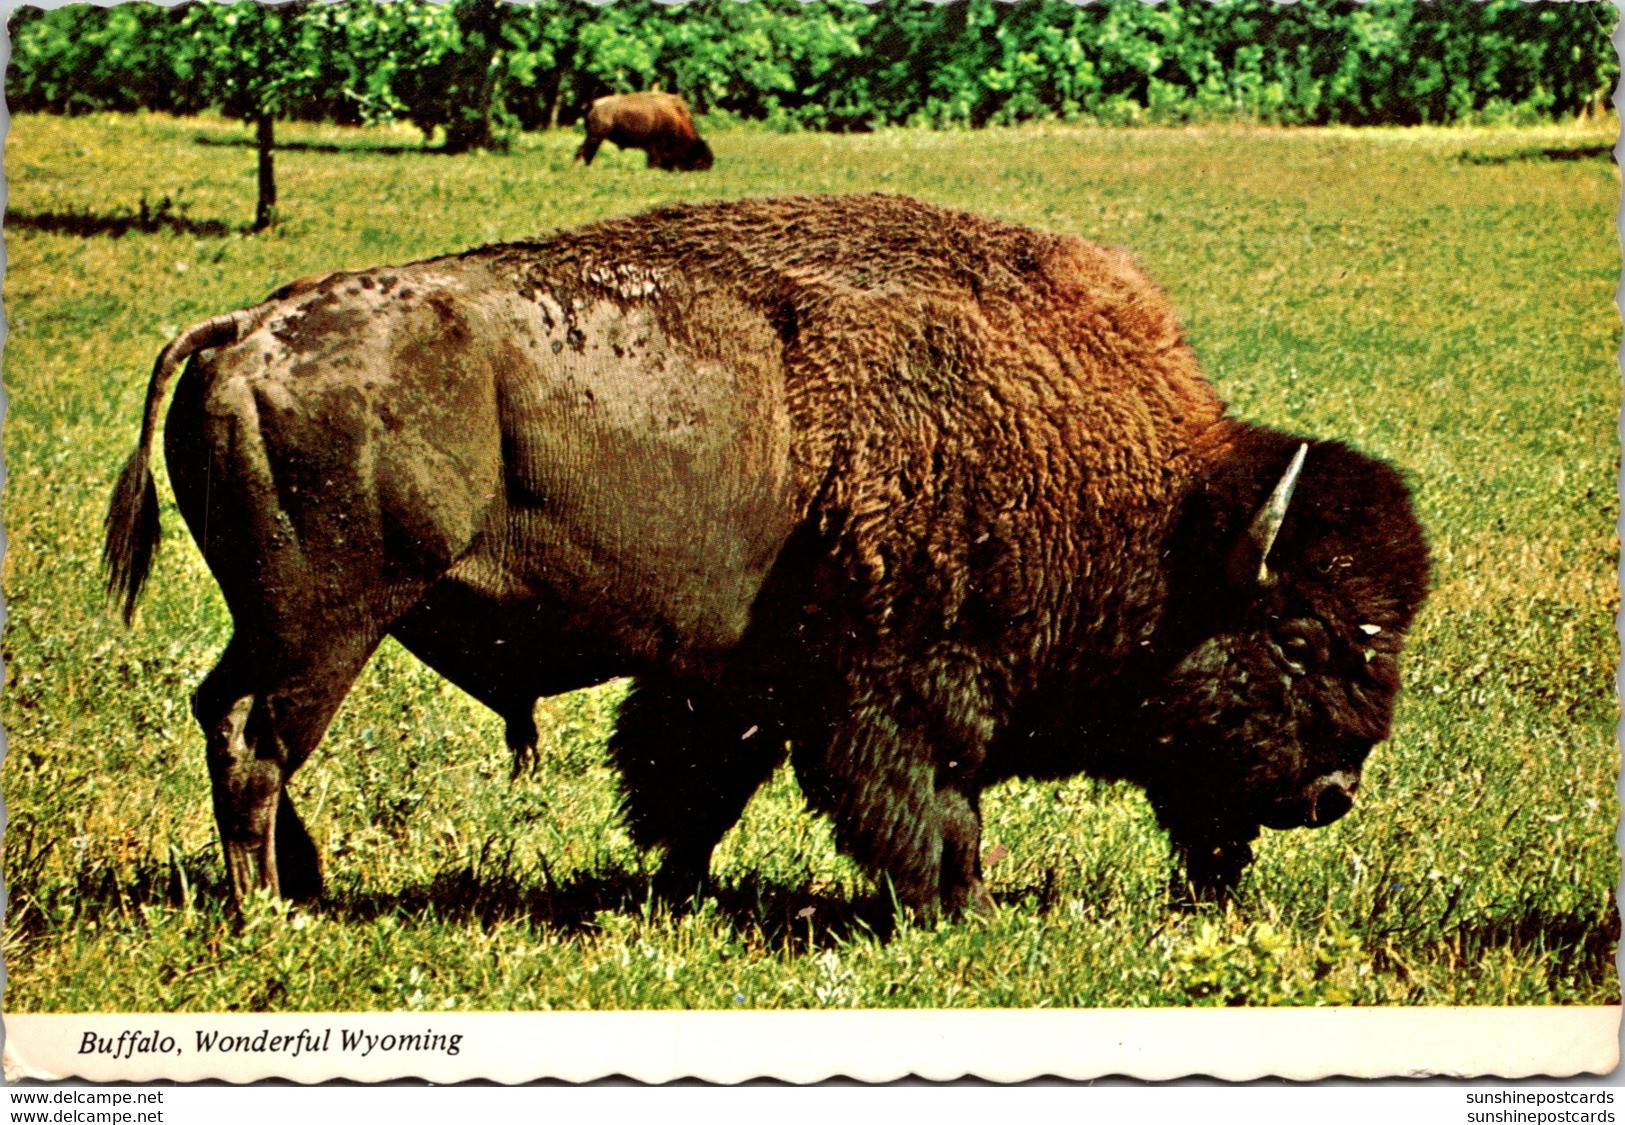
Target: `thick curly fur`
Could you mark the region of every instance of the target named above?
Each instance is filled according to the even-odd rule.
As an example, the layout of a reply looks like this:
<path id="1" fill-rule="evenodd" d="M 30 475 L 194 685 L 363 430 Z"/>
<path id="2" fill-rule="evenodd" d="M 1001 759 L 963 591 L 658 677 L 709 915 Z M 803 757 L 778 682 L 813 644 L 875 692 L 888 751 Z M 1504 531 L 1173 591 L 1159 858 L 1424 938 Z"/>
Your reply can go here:
<path id="1" fill-rule="evenodd" d="M 1198 884 L 1228 886 L 1240 872 L 1267 807 L 1290 802 L 1327 755 L 1356 769 L 1369 746 L 1385 737 L 1398 677 L 1393 657 L 1426 588 L 1426 549 L 1402 480 L 1384 465 L 1335 443 L 1316 443 L 1270 562 L 1278 580 L 1267 592 L 1238 586 L 1225 564 L 1301 439 L 1225 419 L 1162 293 L 1126 253 L 894 197 L 869 196 L 674 207 L 569 233 L 514 253 L 537 288 L 614 258 L 691 290 L 721 284 L 770 316 L 783 338 L 801 493 L 817 497 L 806 517 L 822 536 L 819 553 L 758 603 L 752 673 L 788 701 L 772 730 L 795 741 L 794 761 L 811 805 L 834 817 L 840 846 L 891 880 L 905 904 L 955 909 L 980 896 L 978 800 L 981 788 L 1006 776 L 1097 771 L 1144 784 Z M 1271 625 L 1306 618 L 1321 622 L 1336 651 L 1313 673 L 1285 688 Z M 627 773 L 629 804 L 682 788 L 662 772 L 689 773 L 694 759 L 651 730 L 641 770 Z M 689 857 L 708 854 L 720 822 L 669 816 L 668 827 L 639 837 Z M 756 761 L 734 780 L 725 769 L 710 776 L 726 789 L 755 784 Z M 638 738 L 624 728 L 615 743 L 624 762 Z M 817 627 L 784 608 L 805 601 Z"/>

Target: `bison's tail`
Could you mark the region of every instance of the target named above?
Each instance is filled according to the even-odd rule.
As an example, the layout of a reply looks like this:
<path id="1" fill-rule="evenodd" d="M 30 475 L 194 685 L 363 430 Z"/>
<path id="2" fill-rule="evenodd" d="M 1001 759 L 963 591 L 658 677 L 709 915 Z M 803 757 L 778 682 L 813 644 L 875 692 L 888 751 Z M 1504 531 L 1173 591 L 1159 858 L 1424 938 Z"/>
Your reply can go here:
<path id="1" fill-rule="evenodd" d="M 149 468 L 162 402 L 170 382 L 183 363 L 196 351 L 235 342 L 240 324 L 237 314 L 225 314 L 191 326 L 170 341 L 157 358 L 149 384 L 138 445 L 124 467 L 114 488 L 105 522 L 106 534 L 103 555 L 108 602 L 120 604 L 123 619 L 129 624 L 148 574 L 160 537 L 157 491 Z"/>

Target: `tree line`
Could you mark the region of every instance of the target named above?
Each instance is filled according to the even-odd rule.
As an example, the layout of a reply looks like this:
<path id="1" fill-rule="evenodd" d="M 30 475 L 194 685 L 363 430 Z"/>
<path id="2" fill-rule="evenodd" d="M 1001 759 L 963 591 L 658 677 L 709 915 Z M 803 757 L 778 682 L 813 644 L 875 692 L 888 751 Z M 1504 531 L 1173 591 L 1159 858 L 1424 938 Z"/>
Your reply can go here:
<path id="1" fill-rule="evenodd" d="M 275 120 L 409 121 L 448 152 L 499 146 L 516 132 L 572 123 L 600 94 L 654 88 L 683 94 L 698 112 L 786 129 L 866 130 L 885 125 L 969 126 L 1052 119 L 1122 124 L 1224 119 L 1320 124 L 1411 123 L 1553 118 L 1599 109 L 1619 70 L 1610 40 L 1615 8 L 1600 0 L 1561 4 L 1500 0 L 1304 0 L 1284 5 L 1271 0 L 1112 0 L 1086 5 L 1057 0 L 927 2 L 923 0 L 689 0 L 685 3 L 467 0 L 299 0 L 278 4 L 234 3 L 75 5 L 47 10 L 27 5 L 13 12 L 6 97 L 13 112 L 218 111 L 255 124 L 258 156 L 256 231 L 275 221 Z"/>
<path id="2" fill-rule="evenodd" d="M 857 132 L 885 125 L 974 126 L 1046 119 L 1123 123 L 1242 119 L 1281 123 L 1400 124 L 1559 118 L 1600 106 L 1619 72 L 1609 37 L 1617 14 L 1610 3 L 1525 3 L 1520 0 L 1298 0 L 1167 0 L 1163 3 L 961 0 L 957 2 L 825 0 L 692 0 L 688 3 L 472 0 L 261 4 L 246 2 L 18 8 L 9 19 L 13 50 L 5 91 L 12 111 L 80 112 L 142 109 L 189 113 L 211 108 L 246 119 L 408 120 L 451 151 L 497 143 L 514 132 L 572 123 L 595 95 L 650 87 L 681 93 L 699 112 L 791 128 Z"/>

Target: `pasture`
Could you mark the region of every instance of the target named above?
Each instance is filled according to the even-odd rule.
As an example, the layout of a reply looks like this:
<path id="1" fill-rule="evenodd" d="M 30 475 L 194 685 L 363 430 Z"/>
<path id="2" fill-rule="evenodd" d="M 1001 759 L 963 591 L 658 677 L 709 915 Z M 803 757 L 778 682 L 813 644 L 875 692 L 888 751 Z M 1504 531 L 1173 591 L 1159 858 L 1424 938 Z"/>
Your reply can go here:
<path id="1" fill-rule="evenodd" d="M 419 152 L 416 132 L 279 125 L 280 227 L 250 236 L 254 164 L 247 130 L 221 119 L 19 116 L 7 141 L 5 604 L 6 1006 L 11 1012 L 1420 1004 L 1506 1005 L 1616 1002 L 1616 675 L 1619 273 L 1612 127 L 1473 130 L 1094 129 L 1049 127 L 836 136 L 709 130 L 717 167 L 688 177 L 645 170 L 641 154 L 606 149 L 591 169 L 570 166 L 577 133 L 526 135 L 509 154 Z M 1411 635 L 1394 738 L 1374 751 L 1353 813 L 1324 831 L 1266 832 L 1233 905 L 1178 914 L 1166 902 L 1167 844 L 1137 790 L 1080 779 L 991 790 L 984 809 L 996 914 L 931 928 L 892 924 L 882 893 L 839 855 L 782 770 L 717 851 L 718 895 L 679 915 L 649 902 L 653 858 L 636 853 L 620 826 L 603 744 L 624 684 L 543 701 L 541 768 L 511 783 L 499 721 L 392 645 L 380 652 L 292 789 L 327 864 L 328 899 L 311 909 L 251 901 L 240 920 L 228 911 L 201 743 L 186 703 L 230 632 L 223 604 L 162 483 L 165 541 L 133 631 L 102 606 L 98 560 L 107 491 L 133 445 L 152 357 L 175 330 L 311 273 L 413 259 L 538 233 L 677 199 L 880 189 L 1134 248 L 1174 298 L 1207 371 L 1239 416 L 1352 443 L 1406 470 L 1434 551 L 1434 589 Z"/>

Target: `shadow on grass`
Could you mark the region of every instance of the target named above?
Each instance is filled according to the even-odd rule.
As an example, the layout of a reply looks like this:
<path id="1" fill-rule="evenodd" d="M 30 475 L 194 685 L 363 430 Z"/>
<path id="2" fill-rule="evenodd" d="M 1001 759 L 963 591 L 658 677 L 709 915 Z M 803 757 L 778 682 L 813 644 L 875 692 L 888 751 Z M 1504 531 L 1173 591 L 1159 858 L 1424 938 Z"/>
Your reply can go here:
<path id="1" fill-rule="evenodd" d="M 143 201 L 136 213 L 117 212 L 102 214 L 72 210 L 57 212 L 37 212 L 9 209 L 4 214 L 4 227 L 9 230 L 30 230 L 84 237 L 108 236 L 117 239 L 131 232 L 148 233 L 171 232 L 196 237 L 224 237 L 236 232 L 248 232 L 249 227 L 233 227 L 219 220 L 199 220 L 188 218 L 161 202 L 155 209 Z"/>
<path id="2" fill-rule="evenodd" d="M 403 155 L 454 155 L 443 148 L 418 145 L 386 145 L 382 144 L 291 141 L 275 143 L 274 151 L 309 152 L 336 154 L 398 156 Z M 200 135 L 194 138 L 196 144 L 211 147 L 257 148 L 257 141 L 252 138 L 220 138 Z"/>
<path id="3" fill-rule="evenodd" d="M 1533 905 L 1525 904 L 1509 911 L 1466 920 L 1458 929 L 1463 950 L 1507 949 L 1538 952 L 1555 967 L 1589 977 L 1600 983 L 1611 980 L 1615 988 L 1611 1003 L 1619 1003 L 1618 982 L 1612 973 L 1621 930 L 1619 914 L 1613 907 L 1587 912 L 1576 910 L 1553 915 Z"/>
<path id="4" fill-rule="evenodd" d="M 1572 910 L 1555 913 L 1532 902 L 1497 904 L 1477 909 L 1460 921 L 1434 930 L 1408 934 L 1400 948 L 1445 944 L 1454 950 L 1454 959 L 1466 967 L 1498 952 L 1543 963 L 1548 980 L 1566 977 L 1610 995 L 1592 1003 L 1620 1003 L 1619 981 L 1614 971 L 1616 950 L 1621 931 L 1619 913 L 1611 906 L 1593 911 Z M 1371 945 L 1374 967 L 1408 976 L 1408 967 L 1385 946 Z"/>
<path id="5" fill-rule="evenodd" d="M 382 917 L 414 918 L 488 926 L 515 921 L 569 933 L 594 934 L 603 928 L 597 918 L 604 913 L 681 915 L 697 909 L 714 912 L 722 924 L 793 951 L 835 945 L 865 934 L 887 939 L 896 927 L 888 904 L 873 895 L 858 899 L 749 875 L 735 882 L 719 883 L 707 897 L 675 908 L 655 901 L 649 876 L 631 871 L 574 874 L 561 881 L 546 870 L 515 872 L 511 854 L 484 854 L 421 883 L 390 892 L 373 892 L 331 885 L 315 909 L 337 921 L 367 922 Z M 6 826 L 5 874 L 11 891 L 6 930 L 19 937 L 35 937 L 57 928 L 65 905 L 75 925 L 138 914 L 147 907 L 225 910 L 231 893 L 215 846 L 183 854 L 173 850 L 166 860 L 146 859 L 129 866 L 89 854 L 66 880 L 47 877 L 46 862 L 62 842 L 40 831 L 25 817 Z"/>
<path id="6" fill-rule="evenodd" d="M 335 922 L 366 923 L 383 917 L 492 926 L 512 921 L 590 938 L 604 929 L 601 914 L 656 917 L 696 910 L 694 904 L 672 911 L 653 902 L 649 876 L 631 871 L 573 875 L 565 880 L 511 872 L 500 856 L 495 863 L 470 863 L 396 892 L 332 892 L 316 909 Z M 1622 927 L 1614 907 L 1553 912 L 1535 902 L 1505 902 L 1476 909 L 1451 924 L 1425 923 L 1404 932 L 1366 934 L 1375 969 L 1410 974 L 1406 961 L 1420 951 L 1450 952 L 1451 962 L 1469 967 L 1496 953 L 1537 958 L 1551 980 L 1567 977 L 1583 991 L 1608 994 L 1605 1003 L 1619 1003 L 1619 984 L 1612 967 Z M 138 917 L 144 907 L 191 907 L 209 913 L 225 910 L 229 891 L 215 848 L 144 863 L 118 876 L 111 866 L 98 864 L 80 872 L 72 887 L 54 886 L 40 902 L 37 878 L 50 848 L 33 839 L 25 824 L 16 836 L 8 825 L 6 874 L 12 894 L 6 925 L 9 939 L 40 938 L 104 919 Z M 756 936 L 771 947 L 796 956 L 866 938 L 888 941 L 898 928 L 888 902 L 873 894 L 854 899 L 805 885 L 794 885 L 752 875 L 719 886 L 698 907 L 738 934 Z M 1040 885 L 998 894 L 1000 904 L 1044 911 L 1048 887 Z M 53 923 L 49 918 L 64 901 L 71 902 L 72 924 Z"/>
<path id="7" fill-rule="evenodd" d="M 58 904 L 68 902 L 79 923 L 129 915 L 151 906 L 178 909 L 188 905 L 200 909 L 228 900 L 230 891 L 214 848 L 184 856 L 173 852 L 167 862 L 147 861 L 124 873 L 111 864 L 91 860 L 71 882 L 43 888 L 41 875 L 45 861 L 60 841 L 39 837 L 30 821 L 7 824 L 5 875 L 9 897 L 5 930 L 15 936 L 36 936 L 53 928 L 48 919 Z"/>
<path id="8" fill-rule="evenodd" d="M 504 871 L 482 872 L 471 866 L 437 875 L 431 882 L 389 893 L 362 893 L 324 902 L 323 911 L 335 919 L 362 922 L 379 917 L 429 915 L 449 922 L 477 921 L 482 926 L 521 920 L 567 933 L 592 934 L 602 929 L 596 918 L 605 912 L 636 916 L 652 911 L 680 916 L 713 901 L 717 916 L 734 931 L 761 935 L 770 944 L 795 952 L 841 944 L 863 934 L 887 939 L 896 926 L 888 905 L 873 899 L 857 900 L 748 875 L 737 882 L 719 885 L 699 904 L 669 907 L 653 898 L 649 876 L 628 872 L 574 875 L 561 882 L 516 877 Z"/>
<path id="9" fill-rule="evenodd" d="M 1613 145 L 1598 145 L 1570 147 L 1527 148 L 1498 153 L 1482 153 L 1462 152 L 1457 159 L 1463 163 L 1478 165 L 1492 165 L 1536 161 L 1560 161 L 1601 160 L 1611 159 L 1614 151 Z"/>

